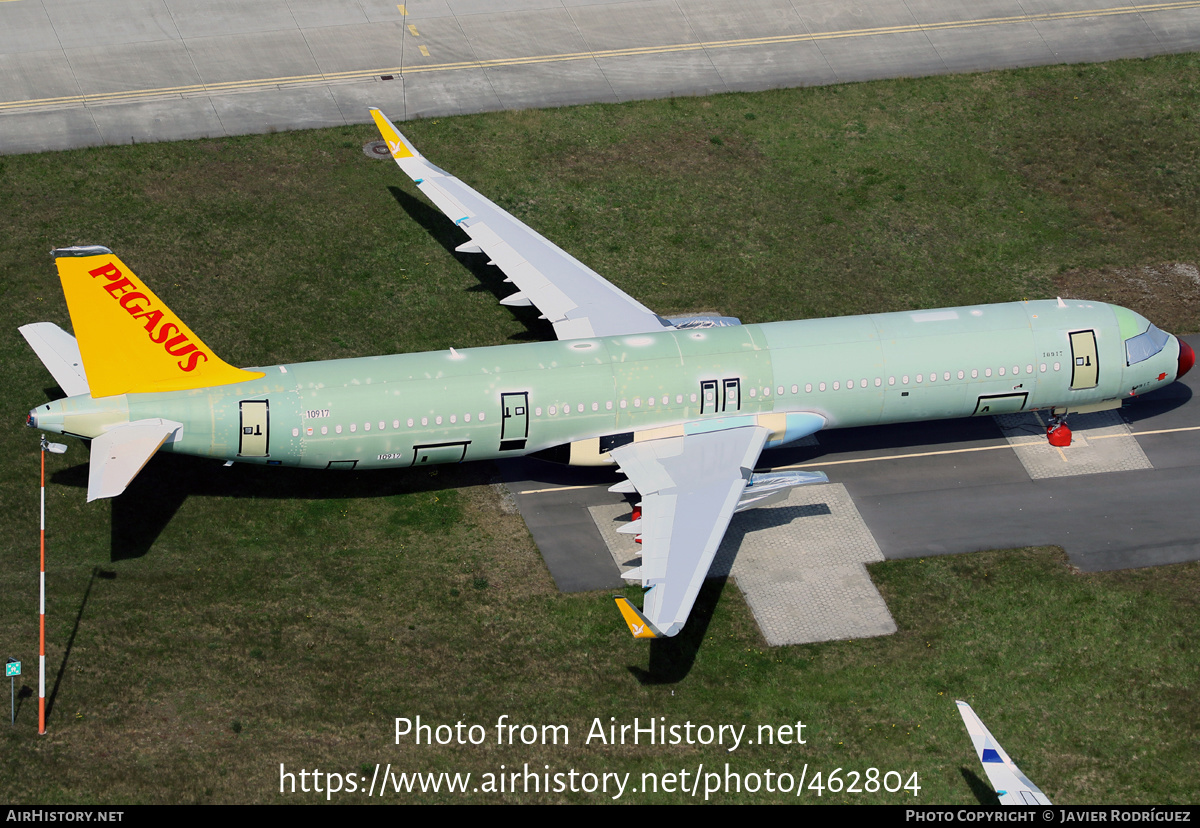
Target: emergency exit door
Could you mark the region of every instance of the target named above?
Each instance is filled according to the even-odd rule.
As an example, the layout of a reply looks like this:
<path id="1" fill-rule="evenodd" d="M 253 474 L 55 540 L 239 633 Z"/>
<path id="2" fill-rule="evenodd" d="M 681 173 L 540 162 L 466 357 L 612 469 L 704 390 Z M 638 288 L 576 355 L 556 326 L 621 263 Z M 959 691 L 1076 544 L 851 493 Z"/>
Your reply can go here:
<path id="1" fill-rule="evenodd" d="M 500 451 L 523 450 L 527 444 L 529 420 L 528 405 L 528 392 L 501 393 L 502 418 L 501 441 L 499 447 Z"/>
<path id="2" fill-rule="evenodd" d="M 269 441 L 269 402 L 264 401 L 240 401 L 240 434 L 238 455 L 245 457 L 268 457 Z"/>

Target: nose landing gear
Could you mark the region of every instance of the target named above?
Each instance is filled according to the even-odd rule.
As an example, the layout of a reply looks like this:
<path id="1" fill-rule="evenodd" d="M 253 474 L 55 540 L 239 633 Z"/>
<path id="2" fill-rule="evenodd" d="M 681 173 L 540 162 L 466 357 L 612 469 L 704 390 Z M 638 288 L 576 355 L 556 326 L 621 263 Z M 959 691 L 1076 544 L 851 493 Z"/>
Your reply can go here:
<path id="1" fill-rule="evenodd" d="M 1051 446 L 1062 448 L 1070 446 L 1072 441 L 1072 433 L 1070 429 L 1066 424 L 1064 416 L 1055 416 L 1051 420 L 1046 430 L 1048 441 Z"/>

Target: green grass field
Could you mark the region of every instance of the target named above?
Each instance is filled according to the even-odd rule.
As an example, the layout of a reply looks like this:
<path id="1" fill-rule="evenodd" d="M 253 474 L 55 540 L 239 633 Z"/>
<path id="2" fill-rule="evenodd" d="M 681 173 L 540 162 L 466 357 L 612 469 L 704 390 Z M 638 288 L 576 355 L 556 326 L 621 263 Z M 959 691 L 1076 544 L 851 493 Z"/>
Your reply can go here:
<path id="1" fill-rule="evenodd" d="M 4 729 L 0 798 L 15 803 L 314 802 L 323 794 L 280 795 L 280 769 L 374 775 L 376 762 L 398 772 L 469 772 L 480 793 L 388 793 L 386 802 L 602 802 L 604 792 L 489 793 L 484 773 L 631 773 L 623 802 L 702 801 L 682 792 L 644 793 L 642 775 L 734 771 L 765 787 L 715 796 L 718 802 L 976 803 L 988 793 L 953 700 L 968 699 L 1023 770 L 1059 804 L 1196 802 L 1200 564 L 1092 576 L 1074 572 L 1056 549 L 1020 550 L 880 564 L 871 570 L 900 627 L 893 637 L 786 648 L 766 647 L 736 587 L 710 582 L 684 635 L 653 647 L 631 640 L 606 594 L 558 594 L 519 516 L 505 511 L 491 465 L 337 475 L 156 457 L 120 499 L 85 505 L 86 447 L 48 459 L 48 736 L 37 736 L 37 435 L 20 424 L 55 384 L 15 330 L 32 320 L 70 324 L 47 251 L 73 243 L 110 246 L 222 357 L 239 366 L 515 342 L 552 336 L 546 324 L 497 304 L 501 275 L 451 250 L 464 239 L 393 166 L 363 155 L 372 126 L 0 158 L 0 352 L 7 386 L 1 430 L 0 655 L 21 658 L 27 687 L 15 726 Z M 1176 334 L 1200 331 L 1200 287 L 1187 276 L 1200 261 L 1200 55 L 1143 61 L 409 122 L 401 126 L 424 153 L 660 313 L 721 311 L 751 322 L 1064 295 L 1120 298 Z M 742 726 L 757 743 L 758 728 L 805 724 L 803 745 L 605 745 L 585 737 L 611 722 Z M 396 745 L 394 719 L 419 717 L 427 725 L 482 725 L 481 745 Z M 847 786 L 852 772 L 916 774 L 920 791 L 833 793 L 807 787 L 835 770 Z M 570 744 L 496 744 L 499 717 L 515 725 L 566 725 Z M 766 771 L 807 780 L 800 796 L 765 791 Z M 368 802 L 361 790 L 334 801 Z"/>

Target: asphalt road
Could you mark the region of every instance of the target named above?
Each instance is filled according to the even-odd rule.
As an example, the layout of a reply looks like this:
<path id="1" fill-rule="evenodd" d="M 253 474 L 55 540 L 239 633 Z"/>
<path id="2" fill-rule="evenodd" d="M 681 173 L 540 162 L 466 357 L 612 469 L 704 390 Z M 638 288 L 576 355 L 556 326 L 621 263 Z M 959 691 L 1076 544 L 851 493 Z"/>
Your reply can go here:
<path id="1" fill-rule="evenodd" d="M 760 0 L 412 0 L 403 4 L 371 0 L 0 0 L 0 154 L 289 130 L 366 122 L 368 106 L 378 106 L 396 120 L 474 112 L 773 88 L 1147 56 L 1200 49 L 1200 0 L 1151 4 L 1119 0 Z"/>

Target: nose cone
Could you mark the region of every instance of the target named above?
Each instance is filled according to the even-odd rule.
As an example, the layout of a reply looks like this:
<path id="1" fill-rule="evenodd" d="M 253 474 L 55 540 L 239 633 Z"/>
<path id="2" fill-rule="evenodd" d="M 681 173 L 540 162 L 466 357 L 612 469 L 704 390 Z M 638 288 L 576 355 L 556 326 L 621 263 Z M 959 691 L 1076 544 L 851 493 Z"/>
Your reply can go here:
<path id="1" fill-rule="evenodd" d="M 1195 364 L 1195 353 L 1191 346 L 1181 339 L 1178 340 L 1180 348 L 1178 360 L 1177 380 L 1183 377 Z"/>

